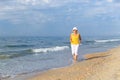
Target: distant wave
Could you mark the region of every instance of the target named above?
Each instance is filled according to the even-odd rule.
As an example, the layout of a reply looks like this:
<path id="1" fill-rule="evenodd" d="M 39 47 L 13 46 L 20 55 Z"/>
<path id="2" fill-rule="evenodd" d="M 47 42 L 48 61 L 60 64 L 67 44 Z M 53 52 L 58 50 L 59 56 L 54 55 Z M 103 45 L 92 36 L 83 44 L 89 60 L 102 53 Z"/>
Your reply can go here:
<path id="1" fill-rule="evenodd" d="M 120 41 L 120 39 L 110 39 L 106 40 L 95 40 L 95 42 L 102 43 L 111 42 L 115 42 Z"/>
<path id="2" fill-rule="evenodd" d="M 45 48 L 33 49 L 32 50 L 33 52 L 38 53 L 42 53 L 51 52 L 64 50 L 70 48 L 67 46 L 55 46 L 57 47 Z"/>
<path id="3" fill-rule="evenodd" d="M 34 45 L 21 44 L 11 44 L 9 45 L 4 46 L 7 47 L 12 48 L 17 47 L 30 47 Z"/>

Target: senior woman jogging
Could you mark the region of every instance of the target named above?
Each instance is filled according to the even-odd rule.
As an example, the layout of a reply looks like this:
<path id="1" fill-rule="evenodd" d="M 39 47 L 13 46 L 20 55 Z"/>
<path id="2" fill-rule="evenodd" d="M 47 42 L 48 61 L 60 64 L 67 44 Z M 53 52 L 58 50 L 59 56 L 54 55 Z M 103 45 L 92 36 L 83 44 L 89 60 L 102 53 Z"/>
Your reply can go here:
<path id="1" fill-rule="evenodd" d="M 78 58 L 78 52 L 79 46 L 81 42 L 81 37 L 78 31 L 77 27 L 74 27 L 70 36 L 71 50 L 72 50 L 73 60 L 76 62 Z"/>

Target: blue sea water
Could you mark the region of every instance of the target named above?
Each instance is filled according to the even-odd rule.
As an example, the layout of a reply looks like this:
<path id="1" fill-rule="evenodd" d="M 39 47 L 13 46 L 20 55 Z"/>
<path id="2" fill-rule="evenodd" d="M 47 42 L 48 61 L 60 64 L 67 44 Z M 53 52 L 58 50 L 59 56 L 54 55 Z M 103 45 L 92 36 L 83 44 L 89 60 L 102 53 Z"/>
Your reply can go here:
<path id="1" fill-rule="evenodd" d="M 72 64 L 72 58 L 70 46 L 69 39 L 69 37 L 0 37 L 0 78 L 9 77 L 14 77 L 14 76 L 26 73 L 38 72 L 54 68 L 57 68 L 67 66 Z M 82 38 L 82 42 L 80 46 L 79 53 L 79 61 L 83 59 L 83 55 L 90 53 L 97 52 L 101 52 L 115 47 L 119 46 L 120 42 L 120 37 L 116 36 L 103 36 L 99 37 L 87 36 L 83 36 Z"/>

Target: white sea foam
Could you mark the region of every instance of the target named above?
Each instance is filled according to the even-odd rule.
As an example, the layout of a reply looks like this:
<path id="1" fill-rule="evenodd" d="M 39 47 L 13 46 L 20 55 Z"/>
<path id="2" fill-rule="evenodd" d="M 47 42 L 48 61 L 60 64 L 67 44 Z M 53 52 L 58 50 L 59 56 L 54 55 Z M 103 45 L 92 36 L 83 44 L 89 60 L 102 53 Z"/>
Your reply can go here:
<path id="1" fill-rule="evenodd" d="M 120 41 L 120 39 L 110 39 L 106 40 L 95 40 L 95 42 L 105 43 L 108 42 L 113 42 Z"/>
<path id="2" fill-rule="evenodd" d="M 64 50 L 70 48 L 67 46 L 55 46 L 57 47 L 45 48 L 33 49 L 32 51 L 36 53 L 40 52 L 38 53 L 42 52 L 41 53 L 51 52 Z"/>

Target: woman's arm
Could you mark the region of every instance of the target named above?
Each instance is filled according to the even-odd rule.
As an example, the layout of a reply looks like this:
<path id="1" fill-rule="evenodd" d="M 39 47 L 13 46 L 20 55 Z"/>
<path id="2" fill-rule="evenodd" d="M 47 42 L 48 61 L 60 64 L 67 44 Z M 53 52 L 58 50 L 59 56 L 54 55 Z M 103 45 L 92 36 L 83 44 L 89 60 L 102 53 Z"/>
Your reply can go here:
<path id="1" fill-rule="evenodd" d="M 80 43 L 82 39 L 80 34 L 79 33 L 79 37 Z"/>
<path id="2" fill-rule="evenodd" d="M 72 38 L 70 34 L 70 42 L 72 42 Z"/>

